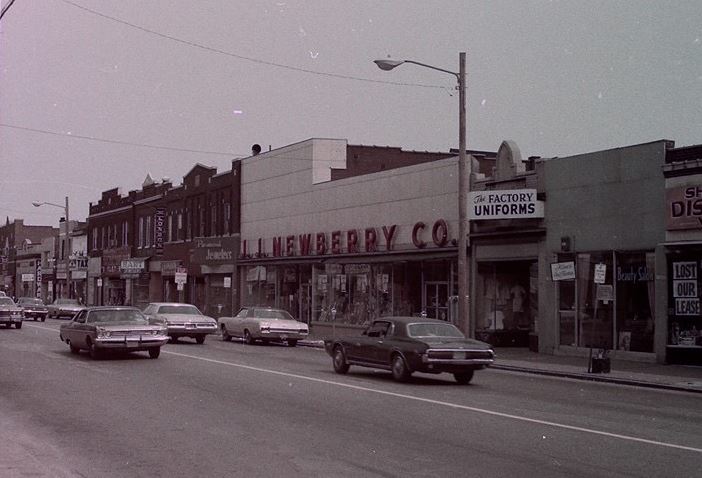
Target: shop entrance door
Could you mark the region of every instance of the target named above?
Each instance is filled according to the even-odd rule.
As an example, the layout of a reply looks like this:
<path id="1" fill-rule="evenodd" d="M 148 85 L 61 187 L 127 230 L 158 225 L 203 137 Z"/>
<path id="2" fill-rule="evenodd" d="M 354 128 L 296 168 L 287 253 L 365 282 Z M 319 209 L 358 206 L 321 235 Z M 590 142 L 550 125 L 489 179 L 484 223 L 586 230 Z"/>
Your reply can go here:
<path id="1" fill-rule="evenodd" d="M 449 312 L 449 283 L 445 281 L 427 281 L 424 286 L 423 295 L 423 310 L 425 310 L 428 317 L 446 321 L 450 321 Z"/>

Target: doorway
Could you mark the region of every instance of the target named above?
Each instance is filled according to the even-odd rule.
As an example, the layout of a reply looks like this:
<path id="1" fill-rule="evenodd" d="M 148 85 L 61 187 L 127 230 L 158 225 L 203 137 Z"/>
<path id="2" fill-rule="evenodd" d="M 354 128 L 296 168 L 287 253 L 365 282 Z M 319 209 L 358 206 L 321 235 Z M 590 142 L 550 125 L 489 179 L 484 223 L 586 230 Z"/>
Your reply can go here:
<path id="1" fill-rule="evenodd" d="M 449 283 L 446 281 L 427 281 L 424 285 L 422 302 L 424 306 L 423 309 L 426 313 L 427 317 L 445 321 L 449 321 Z"/>

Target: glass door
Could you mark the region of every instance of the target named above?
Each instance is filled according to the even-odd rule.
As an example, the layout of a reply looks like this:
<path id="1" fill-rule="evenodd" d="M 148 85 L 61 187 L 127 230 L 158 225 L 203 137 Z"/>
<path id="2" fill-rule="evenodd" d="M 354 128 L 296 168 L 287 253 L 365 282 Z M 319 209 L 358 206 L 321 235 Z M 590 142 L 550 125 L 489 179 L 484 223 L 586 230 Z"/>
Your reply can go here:
<path id="1" fill-rule="evenodd" d="M 449 320 L 449 285 L 447 281 L 441 282 L 427 281 L 424 286 L 423 308 L 426 312 L 427 317 L 447 321 Z"/>

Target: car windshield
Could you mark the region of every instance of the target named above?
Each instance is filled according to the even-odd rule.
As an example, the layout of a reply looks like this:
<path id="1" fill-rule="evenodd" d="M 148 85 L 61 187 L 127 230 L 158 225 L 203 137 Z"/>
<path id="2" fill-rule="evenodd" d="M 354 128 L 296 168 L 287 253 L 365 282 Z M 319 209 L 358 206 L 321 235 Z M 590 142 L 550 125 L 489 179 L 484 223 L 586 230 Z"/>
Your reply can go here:
<path id="1" fill-rule="evenodd" d="M 158 314 L 173 314 L 196 315 L 202 315 L 200 311 L 194 306 L 190 305 L 168 305 L 164 306 L 160 306 L 158 310 Z"/>
<path id="2" fill-rule="evenodd" d="M 411 337 L 438 337 L 461 338 L 465 337 L 463 334 L 458 328 L 451 324 L 445 323 L 417 323 L 408 325 L 408 335 Z"/>
<path id="3" fill-rule="evenodd" d="M 20 300 L 19 298 L 19 303 L 23 305 L 44 305 L 41 299 L 29 298 L 21 298 Z"/>
<path id="4" fill-rule="evenodd" d="M 273 320 L 295 320 L 288 312 L 284 310 L 272 309 L 256 309 L 254 315 L 255 318 L 261 318 Z"/>
<path id="5" fill-rule="evenodd" d="M 11 298 L 7 297 L 0 297 L 0 305 L 3 306 L 13 306 L 15 305 Z"/>
<path id="6" fill-rule="evenodd" d="M 89 314 L 87 322 L 94 323 L 123 322 L 133 322 L 146 323 L 147 321 L 140 311 L 136 309 L 122 309 L 120 310 L 94 310 Z"/>
<path id="7" fill-rule="evenodd" d="M 76 299 L 57 299 L 55 303 L 59 305 L 79 305 Z"/>

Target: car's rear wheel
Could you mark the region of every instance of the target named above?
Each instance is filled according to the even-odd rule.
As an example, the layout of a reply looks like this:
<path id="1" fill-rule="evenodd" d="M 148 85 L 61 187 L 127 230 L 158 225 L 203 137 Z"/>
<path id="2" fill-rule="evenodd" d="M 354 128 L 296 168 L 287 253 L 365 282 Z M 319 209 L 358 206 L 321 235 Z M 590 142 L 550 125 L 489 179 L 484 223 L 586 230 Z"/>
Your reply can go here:
<path id="1" fill-rule="evenodd" d="M 410 370 L 409 370 L 403 357 L 399 354 L 395 354 L 392 359 L 391 368 L 393 377 L 396 381 L 403 382 L 407 381 L 410 378 L 411 374 Z"/>
<path id="2" fill-rule="evenodd" d="M 46 318 L 47 317 L 42 317 L 41 320 L 41 322 L 45 322 Z"/>
<path id="3" fill-rule="evenodd" d="M 21 329 L 22 325 L 22 323 L 20 322 L 16 323 L 15 324 L 16 329 Z"/>
<path id="4" fill-rule="evenodd" d="M 178 337 L 174 336 L 170 336 L 170 342 L 172 343 L 176 343 L 178 341 Z"/>
<path id="5" fill-rule="evenodd" d="M 469 371 L 458 373 L 454 373 L 454 378 L 456 382 L 462 385 L 464 385 L 469 384 L 472 379 L 474 374 L 474 373 L 473 369 Z"/>
<path id="6" fill-rule="evenodd" d="M 205 336 L 198 336 L 200 337 L 196 337 L 196 340 L 195 338 L 197 344 L 203 344 L 205 341 Z"/>
<path id="7" fill-rule="evenodd" d="M 221 329 L 222 339 L 224 341 L 231 341 L 232 339 L 232 337 L 228 332 L 225 325 L 221 325 Z"/>
<path id="8" fill-rule="evenodd" d="M 157 359 L 160 355 L 160 347 L 153 347 L 148 350 L 149 355 L 150 359 Z"/>
<path id="9" fill-rule="evenodd" d="M 247 328 L 244 332 L 244 343 L 248 345 L 252 345 L 254 344 L 254 340 L 248 329 Z"/>
<path id="10" fill-rule="evenodd" d="M 290 347 L 295 347 L 297 344 L 297 340 L 295 339 L 288 339 L 287 341 L 287 345 Z"/>
<path id="11" fill-rule="evenodd" d="M 345 354 L 341 346 L 337 346 L 334 350 L 333 359 L 333 367 L 335 372 L 339 374 L 346 374 L 349 369 L 349 365 L 346 361 Z"/>

